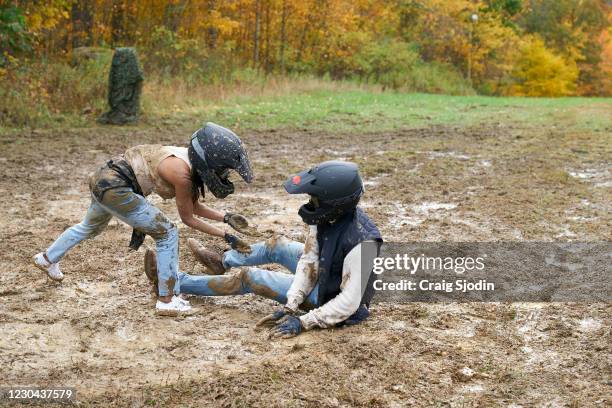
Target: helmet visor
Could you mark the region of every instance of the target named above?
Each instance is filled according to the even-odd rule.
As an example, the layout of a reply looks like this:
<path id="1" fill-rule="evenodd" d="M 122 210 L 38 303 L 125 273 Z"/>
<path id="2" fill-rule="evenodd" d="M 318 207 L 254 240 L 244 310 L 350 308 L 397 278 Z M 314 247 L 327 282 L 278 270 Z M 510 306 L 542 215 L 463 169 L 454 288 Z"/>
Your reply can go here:
<path id="1" fill-rule="evenodd" d="M 238 165 L 235 169 L 236 171 L 242 178 L 246 183 L 251 183 L 253 179 L 253 173 L 249 158 L 245 150 L 240 155 L 240 161 Z"/>

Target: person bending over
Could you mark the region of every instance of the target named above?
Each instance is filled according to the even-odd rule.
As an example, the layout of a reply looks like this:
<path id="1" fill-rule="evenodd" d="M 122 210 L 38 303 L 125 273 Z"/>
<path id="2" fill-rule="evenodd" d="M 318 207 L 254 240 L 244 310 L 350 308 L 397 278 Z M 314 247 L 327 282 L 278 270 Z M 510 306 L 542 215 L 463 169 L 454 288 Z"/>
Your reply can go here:
<path id="1" fill-rule="evenodd" d="M 231 250 L 222 255 L 209 250 L 192 238 L 187 243 L 200 262 L 205 265 L 210 273 L 219 276 L 178 274 L 182 293 L 205 296 L 220 296 L 253 293 L 275 300 L 285 305 L 259 321 L 256 326 L 271 326 L 270 336 L 287 338 L 313 328 L 328 328 L 343 324 L 357 324 L 369 316 L 369 304 L 373 294 L 372 282 L 374 278 L 372 271 L 374 259 L 378 254 L 382 238 L 376 226 L 357 204 L 365 190 L 356 164 L 348 162 L 328 161 L 290 177 L 283 185 L 289 194 L 309 194 L 310 200 L 299 209 L 299 214 L 308 227 L 308 233 L 305 245 L 281 236 L 251 245 L 250 255 Z M 276 262 L 288 269 L 291 274 L 256 268 L 250 268 L 231 275 L 222 275 L 231 267 L 252 266 Z M 145 255 L 145 271 L 150 279 L 155 276 L 155 253 L 149 250 Z M 300 309 L 308 313 L 301 314 Z"/>
<path id="2" fill-rule="evenodd" d="M 83 220 L 65 231 L 43 252 L 36 254 L 33 259 L 35 266 L 46 272 L 51 279 L 61 281 L 64 277 L 58 265 L 63 256 L 73 247 L 83 240 L 94 237 L 104 230 L 113 216 L 133 227 L 130 248 L 137 250 L 144 240 L 145 233 L 155 240 L 158 254 L 156 268 L 159 282 L 156 309 L 160 314 L 173 314 L 190 310 L 189 303 L 180 297 L 180 281 L 178 277 L 178 234 L 176 226 L 156 207 L 144 198 L 153 192 L 165 199 L 175 198 L 177 208 L 182 221 L 190 227 L 213 236 L 223 237 L 233 248 L 242 249 L 249 246 L 236 236 L 203 221 L 196 216 L 227 223 L 236 229 L 250 228 L 245 218 L 238 214 L 224 214 L 201 203 L 198 198 L 205 193 L 204 184 L 216 198 L 224 198 L 235 190 L 228 177 L 229 170 L 234 170 L 249 184 L 254 177 L 245 147 L 233 132 L 213 123 L 208 123 L 192 135 L 189 147 L 153 145 L 141 145 L 130 148 L 122 155 L 110 159 L 90 176 L 91 205 Z"/>

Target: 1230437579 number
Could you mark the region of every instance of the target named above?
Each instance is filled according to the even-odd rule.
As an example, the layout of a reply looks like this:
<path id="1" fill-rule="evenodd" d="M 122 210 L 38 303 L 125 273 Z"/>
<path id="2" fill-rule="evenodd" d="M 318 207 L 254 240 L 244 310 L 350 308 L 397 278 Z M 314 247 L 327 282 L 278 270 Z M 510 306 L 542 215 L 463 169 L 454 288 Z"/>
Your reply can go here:
<path id="1" fill-rule="evenodd" d="M 36 400 L 59 401 L 74 401 L 77 393 L 73 387 L 57 387 L 49 388 L 27 387 L 6 387 L 4 388 L 0 388 L 0 401 L 19 401 Z"/>

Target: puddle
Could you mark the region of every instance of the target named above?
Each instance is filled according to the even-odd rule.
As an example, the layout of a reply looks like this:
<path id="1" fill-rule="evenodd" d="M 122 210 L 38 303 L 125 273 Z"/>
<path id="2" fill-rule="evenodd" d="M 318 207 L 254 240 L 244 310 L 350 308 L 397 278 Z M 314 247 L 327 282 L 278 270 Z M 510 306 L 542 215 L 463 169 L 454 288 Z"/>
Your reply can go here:
<path id="1" fill-rule="evenodd" d="M 580 331 L 585 332 L 590 332 L 598 330 L 602 325 L 601 321 L 595 319 L 588 317 L 590 318 L 585 318 L 579 321 L 579 325 Z"/>
<path id="2" fill-rule="evenodd" d="M 394 203 L 395 211 L 392 210 L 392 214 L 389 219 L 388 224 L 391 228 L 396 229 L 407 226 L 417 226 L 422 223 L 425 219 L 425 217 L 414 216 L 407 214 L 409 208 L 402 204 L 398 203 Z"/>
<path id="3" fill-rule="evenodd" d="M 567 174 L 572 177 L 579 180 L 591 183 L 597 188 L 607 188 L 612 187 L 612 175 L 609 167 L 605 167 L 600 169 L 594 168 L 589 168 L 581 170 L 567 170 Z"/>
<path id="4" fill-rule="evenodd" d="M 437 219 L 447 211 L 455 209 L 458 205 L 451 203 L 425 202 L 419 204 L 409 205 L 409 206 L 396 202 L 387 210 L 390 215 L 388 223 L 388 226 L 396 230 L 402 227 L 411 226 L 417 226 L 421 224 L 429 218 Z"/>
<path id="5" fill-rule="evenodd" d="M 434 151 L 430 152 L 417 152 L 420 153 L 427 153 L 430 160 L 432 159 L 448 157 L 460 160 L 468 160 L 472 157 L 471 156 L 461 153 L 453 151 L 445 152 L 441 152 Z"/>
<path id="6" fill-rule="evenodd" d="M 353 154 L 353 150 L 341 150 L 341 151 L 330 149 L 326 149 L 322 150 L 328 155 L 333 157 L 330 159 L 337 160 L 349 160 L 349 157 Z"/>
<path id="7" fill-rule="evenodd" d="M 572 177 L 580 179 L 589 179 L 597 177 L 603 175 L 605 175 L 605 172 L 600 172 L 595 169 L 586 169 L 583 171 L 568 171 L 568 174 Z"/>
<path id="8" fill-rule="evenodd" d="M 568 225 L 562 225 L 560 228 L 561 230 L 562 231 L 555 235 L 555 238 L 573 238 L 577 236 L 577 234 L 570 230 Z"/>
<path id="9" fill-rule="evenodd" d="M 367 179 L 363 181 L 363 185 L 366 187 L 374 187 L 379 185 L 382 179 L 389 176 L 389 174 L 388 173 L 384 173 L 377 176 Z"/>
<path id="10" fill-rule="evenodd" d="M 117 336 L 122 340 L 129 342 L 136 340 L 138 337 L 131 328 L 130 328 L 126 326 L 121 326 L 123 327 L 118 328 L 116 332 Z"/>
<path id="11" fill-rule="evenodd" d="M 608 188 L 612 187 L 612 181 L 607 181 L 605 182 L 595 183 L 595 187 L 600 188 Z"/>
<path id="12" fill-rule="evenodd" d="M 478 384 L 473 384 L 469 385 L 464 385 L 463 388 L 463 392 L 468 393 L 481 393 L 484 391 L 484 387 L 482 385 Z"/>
<path id="13" fill-rule="evenodd" d="M 598 220 L 598 217 L 594 217 L 576 216 L 569 216 L 568 219 L 577 222 L 593 222 Z"/>
<path id="14" fill-rule="evenodd" d="M 418 205 L 414 205 L 411 207 L 415 212 L 428 214 L 430 211 L 449 210 L 455 209 L 458 205 L 451 203 L 446 203 L 428 202 L 424 202 Z"/>
<path id="15" fill-rule="evenodd" d="M 407 326 L 405 322 L 403 321 L 396 321 L 391 324 L 391 327 L 393 330 L 402 331 L 406 330 Z"/>

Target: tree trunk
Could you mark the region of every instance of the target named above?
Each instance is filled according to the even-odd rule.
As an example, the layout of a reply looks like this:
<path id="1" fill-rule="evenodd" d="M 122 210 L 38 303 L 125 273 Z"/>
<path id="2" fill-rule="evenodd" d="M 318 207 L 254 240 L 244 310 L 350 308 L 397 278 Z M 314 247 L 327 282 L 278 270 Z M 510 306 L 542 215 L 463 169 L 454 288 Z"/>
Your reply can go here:
<path id="1" fill-rule="evenodd" d="M 282 5 L 281 28 L 280 50 L 280 54 L 279 58 L 280 62 L 280 70 L 282 75 L 286 74 L 285 73 L 285 50 L 287 38 L 286 37 L 286 29 L 287 11 L 287 7 L 286 0 L 283 0 Z"/>
<path id="2" fill-rule="evenodd" d="M 120 41 L 122 37 L 123 27 L 124 17 L 123 19 L 124 6 L 122 0 L 112 0 L 112 7 L 111 11 L 112 15 L 111 20 L 111 45 L 116 46 Z"/>
<path id="3" fill-rule="evenodd" d="M 217 44 L 218 34 L 218 29 L 213 24 L 209 24 L 207 28 L 207 44 L 210 49 L 215 49 Z M 207 7 L 208 15 L 210 15 L 215 11 L 216 7 L 216 0 L 209 0 L 207 3 Z"/>
<path id="4" fill-rule="evenodd" d="M 265 40 L 265 53 L 264 60 L 265 60 L 264 64 L 266 75 L 270 70 L 270 57 L 269 59 L 270 53 L 270 6 L 271 0 L 266 0 L 265 23 L 265 31 L 266 35 Z"/>
<path id="5" fill-rule="evenodd" d="M 258 68 L 259 62 L 259 51 L 260 29 L 260 0 L 255 0 L 255 23 L 254 38 L 253 61 L 254 68 Z"/>
<path id="6" fill-rule="evenodd" d="M 76 48 L 84 46 L 91 46 L 92 17 L 92 13 L 88 3 L 86 2 L 74 2 L 71 10 L 72 30 L 72 48 Z"/>
<path id="7" fill-rule="evenodd" d="M 306 45 L 306 39 L 308 32 L 315 20 L 316 14 L 314 10 L 309 10 L 309 14 L 301 34 L 300 42 L 298 47 L 296 59 L 297 62 L 301 62 L 303 52 Z"/>

